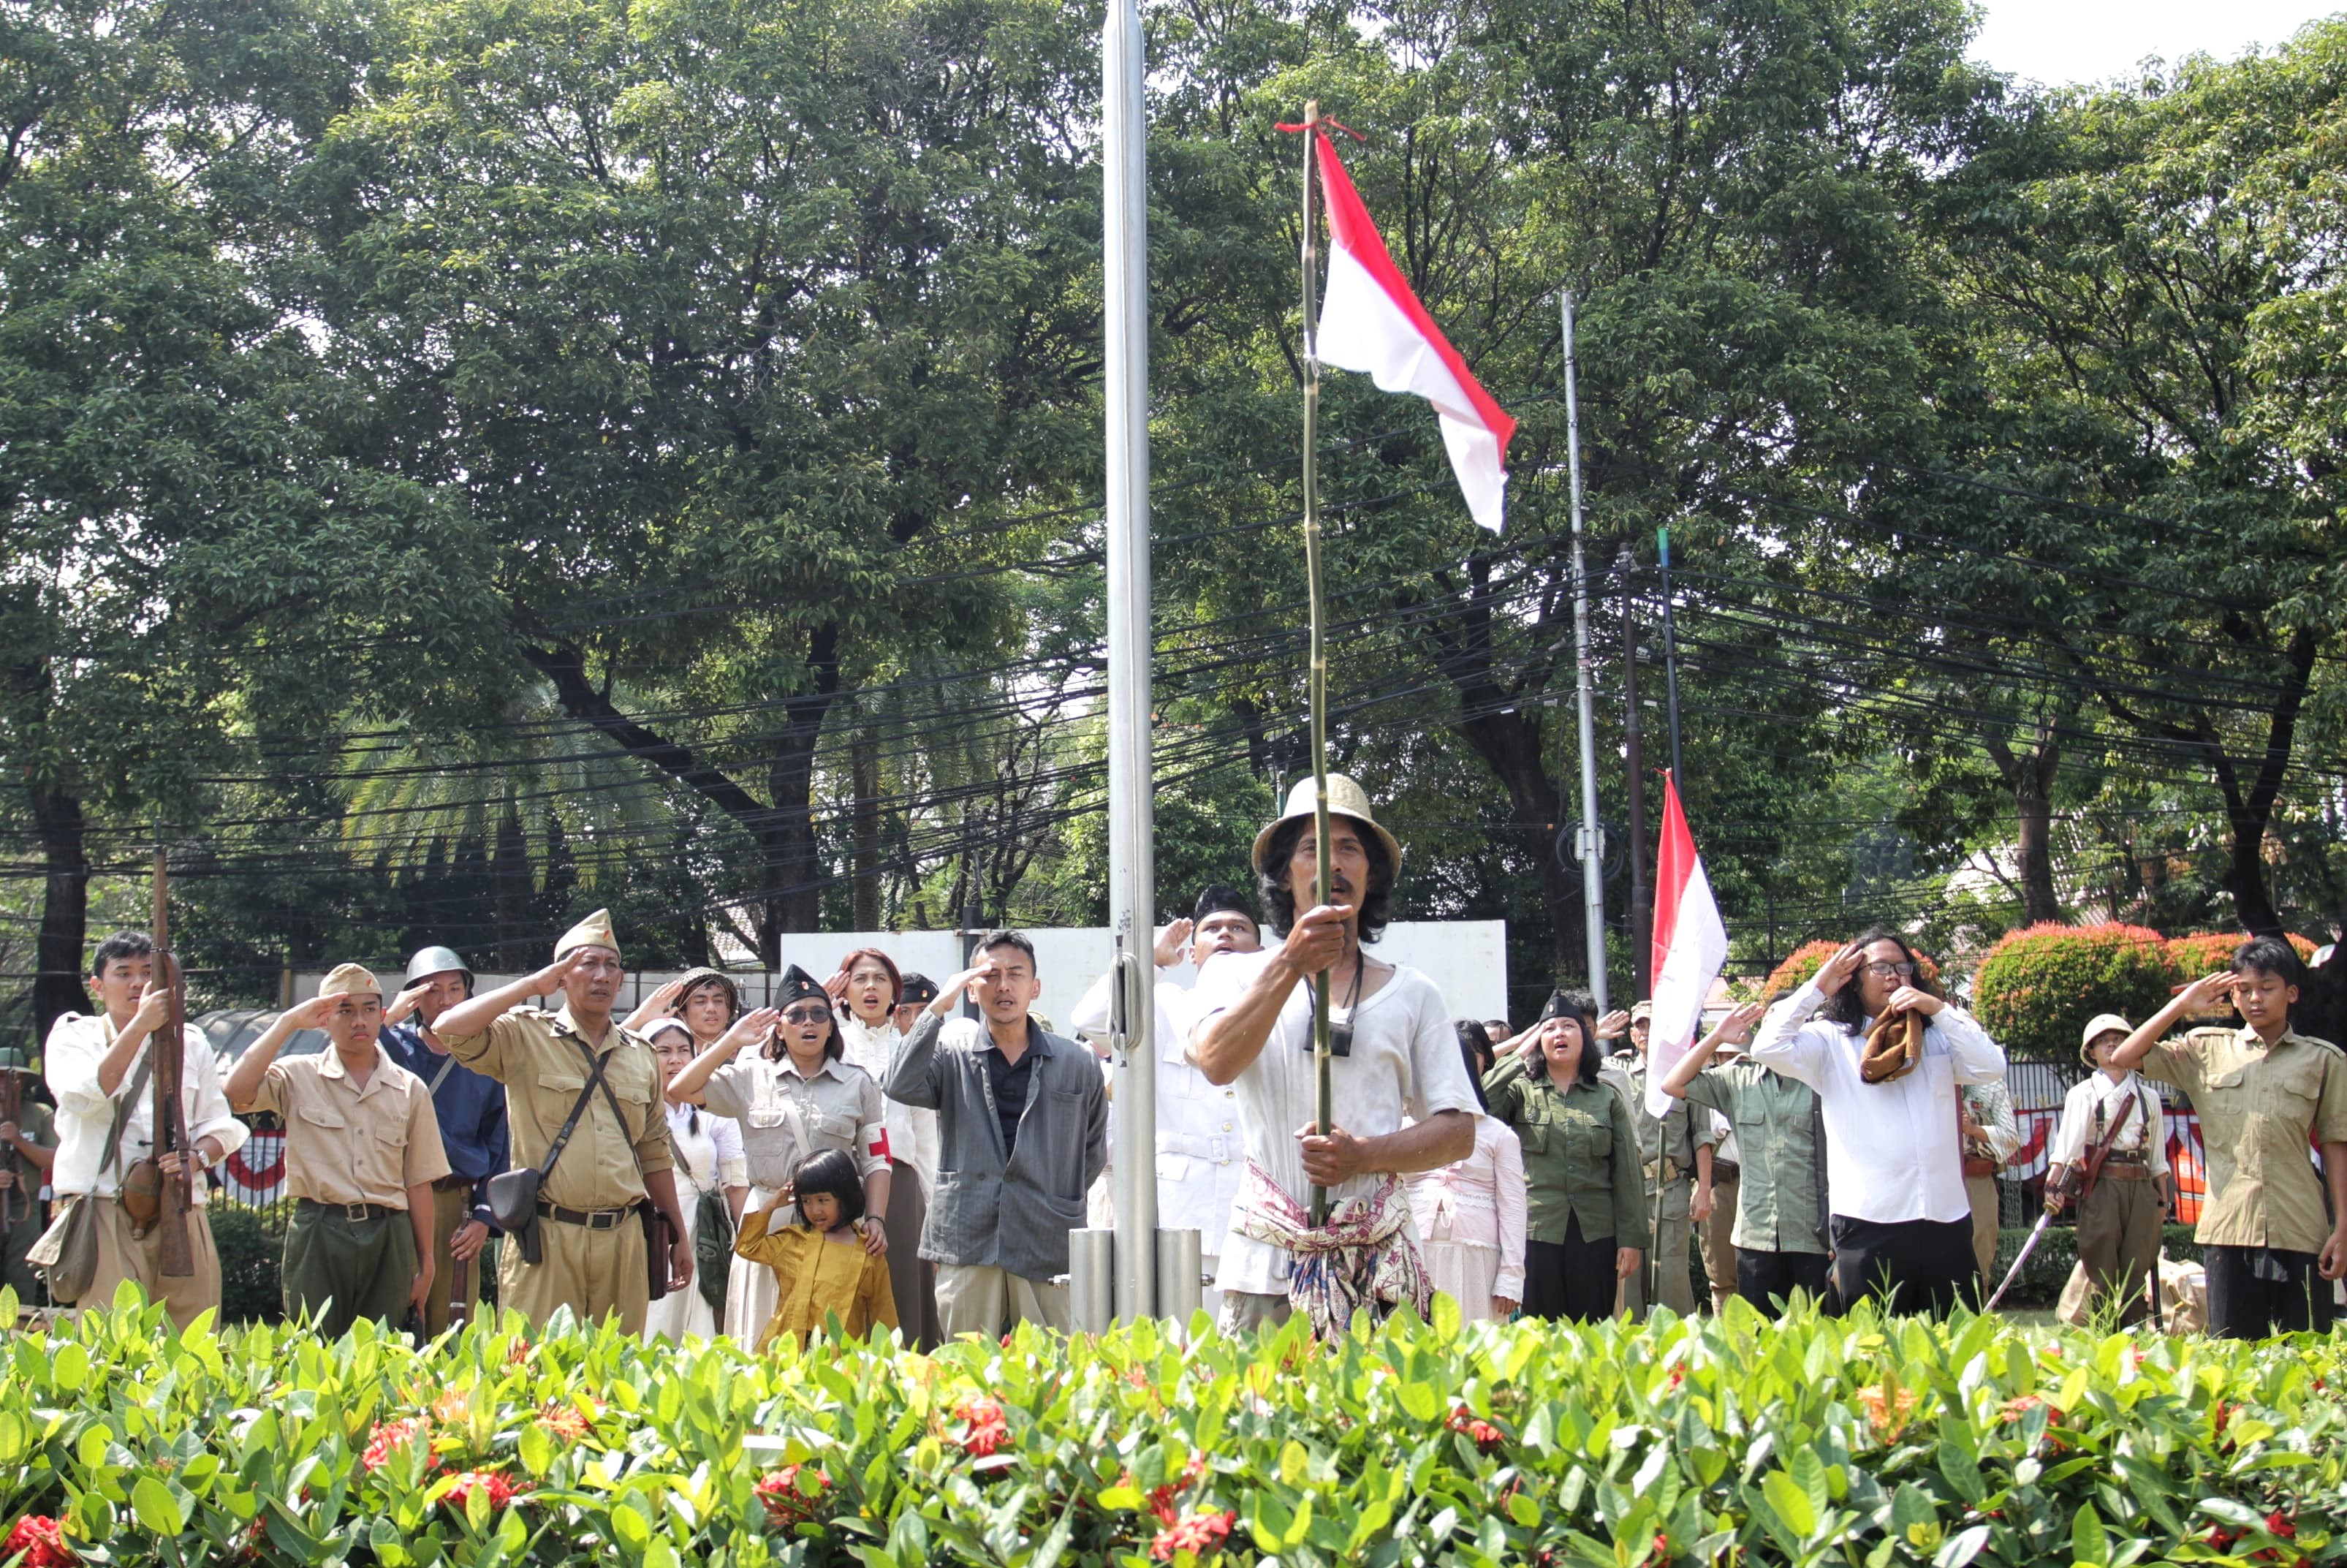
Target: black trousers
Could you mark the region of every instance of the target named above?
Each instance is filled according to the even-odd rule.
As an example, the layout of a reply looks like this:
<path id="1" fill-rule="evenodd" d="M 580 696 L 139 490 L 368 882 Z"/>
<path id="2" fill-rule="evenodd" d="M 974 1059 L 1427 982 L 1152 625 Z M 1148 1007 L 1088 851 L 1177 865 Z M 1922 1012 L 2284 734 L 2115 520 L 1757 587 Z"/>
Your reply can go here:
<path id="1" fill-rule="evenodd" d="M 1565 1241 L 1554 1244 L 1528 1239 L 1526 1244 L 1525 1290 L 1522 1308 L 1526 1317 L 1583 1321 L 1597 1321 L 1613 1314 L 1617 1286 L 1614 1238 L 1583 1239 L 1577 1215 L 1570 1218 Z"/>
<path id="2" fill-rule="evenodd" d="M 2297 1331 L 2328 1332 L 2334 1316 L 2333 1283 L 2320 1276 L 2316 1255 L 2267 1248 L 2210 1245 L 2203 1248 L 2210 1334 L 2219 1337 L 2249 1339 Z"/>
<path id="3" fill-rule="evenodd" d="M 1835 1250 L 1834 1280 L 1840 1302 L 1847 1307 L 1870 1295 L 1893 1311 L 1944 1316 L 1960 1302 L 1978 1303 L 1980 1285 L 1970 1217 L 1946 1223 L 1923 1220 L 1887 1223 L 1867 1221 L 1838 1214 L 1830 1220 Z"/>
<path id="4" fill-rule="evenodd" d="M 1768 1251 L 1737 1248 L 1736 1293 L 1765 1312 L 1776 1312 L 1797 1288 L 1821 1301 L 1826 1297 L 1831 1259 L 1825 1254 Z"/>

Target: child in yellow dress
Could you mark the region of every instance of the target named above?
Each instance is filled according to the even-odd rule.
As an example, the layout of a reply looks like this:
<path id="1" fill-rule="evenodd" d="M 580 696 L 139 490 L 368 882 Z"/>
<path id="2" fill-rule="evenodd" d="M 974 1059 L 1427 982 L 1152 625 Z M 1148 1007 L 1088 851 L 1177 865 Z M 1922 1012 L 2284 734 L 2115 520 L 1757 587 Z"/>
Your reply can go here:
<path id="1" fill-rule="evenodd" d="M 843 1152 L 826 1149 L 800 1163 L 791 1182 L 763 1209 L 743 1214 L 734 1248 L 741 1256 L 765 1265 L 775 1276 L 779 1298 L 775 1311 L 758 1337 L 761 1351 L 784 1333 L 806 1337 L 823 1329 L 828 1316 L 835 1315 L 845 1334 L 861 1338 L 876 1326 L 899 1327 L 885 1255 L 867 1252 L 864 1226 L 878 1223 L 865 1217 L 862 1181 L 853 1160 Z M 773 1229 L 773 1215 L 784 1203 L 795 1203 L 795 1223 Z"/>

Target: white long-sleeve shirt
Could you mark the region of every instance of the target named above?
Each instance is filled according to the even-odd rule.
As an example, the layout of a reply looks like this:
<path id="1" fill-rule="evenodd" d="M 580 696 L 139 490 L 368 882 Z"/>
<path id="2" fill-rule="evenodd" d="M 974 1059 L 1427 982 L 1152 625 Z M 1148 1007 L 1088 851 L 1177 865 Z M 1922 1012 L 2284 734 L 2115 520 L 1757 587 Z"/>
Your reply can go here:
<path id="1" fill-rule="evenodd" d="M 1833 1214 L 1877 1223 L 1962 1221 L 1972 1212 L 1963 1176 L 1956 1095 L 1958 1086 L 1996 1081 L 2007 1071 L 2004 1052 L 1974 1020 L 1951 1003 L 1929 1020 L 1922 1060 L 1913 1071 L 1892 1081 L 1867 1084 L 1859 1074 L 1868 1020 L 1856 1033 L 1815 1016 L 1828 999 L 1812 980 L 1769 1009 L 1748 1052 L 1750 1058 L 1809 1086 L 1818 1093 L 1826 1133 L 1829 1186 Z"/>
<path id="2" fill-rule="evenodd" d="M 1158 967 L 1153 989 L 1154 1017 L 1156 1151 L 1159 1225 L 1165 1229 L 1197 1229 L 1203 1255 L 1218 1258 L 1244 1167 L 1245 1148 L 1238 1127 L 1235 1088 L 1214 1086 L 1187 1059 L 1186 1045 L 1191 1019 L 1190 994 L 1180 983 L 1187 967 Z M 1112 975 L 1103 975 L 1087 992 L 1071 1017 L 1071 1030 L 1088 1040 L 1107 1040 Z"/>
<path id="3" fill-rule="evenodd" d="M 909 1165 L 918 1173 L 925 1193 L 934 1191 L 939 1165 L 940 1143 L 937 1111 L 907 1105 L 884 1096 L 883 1124 L 892 1159 Z M 876 1082 L 885 1082 L 891 1058 L 901 1038 L 892 1020 L 875 1028 L 866 1025 L 843 1007 L 835 1014 L 846 1061 L 871 1075 Z"/>
<path id="4" fill-rule="evenodd" d="M 1520 1301 L 1523 1296 L 1525 1248 L 1528 1223 L 1528 1188 L 1518 1134 L 1507 1124 L 1488 1114 L 1476 1121 L 1476 1145 L 1467 1159 L 1409 1177 L 1406 1184 L 1415 1223 L 1421 1235 L 1430 1234 L 1441 1219 L 1450 1221 L 1449 1239 L 1455 1244 L 1491 1247 L 1499 1253 L 1499 1266 L 1492 1287 L 1493 1296 Z"/>
<path id="5" fill-rule="evenodd" d="M 122 1171 L 153 1153 L 153 1091 L 150 1078 L 129 1108 L 116 1164 L 101 1172 L 99 1166 L 118 1100 L 130 1087 L 156 1041 L 152 1035 L 135 1051 L 113 1095 L 99 1089 L 97 1071 L 118 1032 L 105 1017 L 67 1013 L 56 1020 L 45 1046 L 44 1076 L 56 1102 L 56 1127 L 59 1143 L 49 1180 L 56 1194 L 110 1196 L 118 1191 Z M 223 1158 L 244 1146 L 250 1131 L 233 1115 L 225 1098 L 216 1060 L 203 1034 L 191 1025 L 185 1027 L 181 1091 L 183 1114 L 191 1142 L 210 1137 L 219 1143 Z M 194 1202 L 200 1206 L 208 1201 L 206 1182 L 192 1183 Z"/>
<path id="6" fill-rule="evenodd" d="M 2048 1143 L 2049 1164 L 2071 1164 L 2080 1162 L 2097 1137 L 2116 1123 L 2128 1097 L 2133 1096 L 2138 1103 L 2113 1141 L 2113 1153 L 2141 1153 L 2155 1177 L 2168 1171 L 2163 1107 L 2156 1090 L 2140 1074 L 2131 1071 L 2117 1083 L 2099 1070 L 2067 1091 L 2064 1110 Z M 2104 1113 L 2098 1128 L 2095 1112 L 2098 1102 Z"/>

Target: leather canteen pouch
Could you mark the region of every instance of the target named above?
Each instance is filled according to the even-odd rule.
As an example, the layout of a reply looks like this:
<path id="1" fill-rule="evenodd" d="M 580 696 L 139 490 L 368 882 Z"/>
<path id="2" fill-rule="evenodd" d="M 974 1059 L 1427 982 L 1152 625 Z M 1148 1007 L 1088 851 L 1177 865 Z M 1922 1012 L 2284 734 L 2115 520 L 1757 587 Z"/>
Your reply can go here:
<path id="1" fill-rule="evenodd" d="M 499 1229 L 520 1245 L 525 1262 L 537 1265 L 542 1255 L 537 1209 L 541 1175 L 538 1168 L 525 1167 L 495 1173 L 487 1182 L 487 1200 L 493 1220 Z"/>
<path id="2" fill-rule="evenodd" d="M 1860 1063 L 1860 1074 L 1863 1081 L 1873 1083 L 1891 1081 L 1912 1071 L 1922 1059 L 1926 1021 L 1919 1011 L 1887 1013 L 1877 1019 L 1868 1035 Z"/>
<path id="3" fill-rule="evenodd" d="M 1991 1158 L 1967 1155 L 1963 1160 L 1963 1173 L 1967 1178 L 1971 1178 L 1994 1175 L 1998 1168 L 1997 1162 Z"/>
<path id="4" fill-rule="evenodd" d="M 96 1276 L 98 1259 L 97 1198 L 82 1194 L 67 1199 L 46 1232 L 36 1241 L 26 1255 L 26 1262 L 43 1277 L 55 1301 L 77 1305 Z"/>
<path id="5" fill-rule="evenodd" d="M 666 1216 L 648 1197 L 639 1210 L 644 1228 L 647 1255 L 647 1279 L 649 1300 L 661 1300 L 668 1294 L 671 1277 L 671 1228 Z"/>
<path id="6" fill-rule="evenodd" d="M 151 1159 L 142 1159 L 134 1163 L 124 1172 L 117 1197 L 130 1220 L 134 1237 L 143 1237 L 161 1218 L 163 1202 L 163 1176 L 157 1163 Z"/>

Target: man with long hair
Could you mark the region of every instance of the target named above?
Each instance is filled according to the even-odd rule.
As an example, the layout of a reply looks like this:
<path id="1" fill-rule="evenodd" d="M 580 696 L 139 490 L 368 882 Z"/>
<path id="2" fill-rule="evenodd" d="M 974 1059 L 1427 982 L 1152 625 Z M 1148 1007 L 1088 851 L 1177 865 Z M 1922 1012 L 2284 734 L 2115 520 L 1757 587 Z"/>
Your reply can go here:
<path id="1" fill-rule="evenodd" d="M 1213 1084 L 1235 1088 L 1246 1160 L 1218 1274 L 1225 1332 L 1245 1332 L 1302 1309 L 1322 1335 L 1341 1331 L 1357 1307 L 1379 1317 L 1406 1303 L 1423 1314 L 1431 1301 L 1400 1176 L 1450 1163 L 1471 1153 L 1479 1107 L 1440 990 L 1422 973 L 1366 956 L 1388 922 L 1401 851 L 1390 833 L 1374 822 L 1366 794 L 1351 778 L 1328 774 L 1332 904 L 1312 907 L 1305 895 L 1317 885 L 1316 784 L 1307 777 L 1290 794 L 1283 815 L 1256 837 L 1253 856 L 1267 924 L 1285 934 L 1279 947 L 1259 954 L 1224 954 L 1208 966 L 1194 994 L 1190 1057 Z M 1326 974 L 1332 1022 L 1331 1123 L 1325 1135 L 1315 1130 L 1314 988 Z M 1331 1206 L 1325 1224 L 1313 1225 L 1307 1205 L 1313 1186 L 1326 1188 Z"/>
<path id="2" fill-rule="evenodd" d="M 1969 1199 L 1963 1181 L 1959 1087 L 2002 1079 L 2007 1066 L 2004 1051 L 1973 1019 L 1947 1001 L 1901 937 L 1877 927 L 1840 950 L 1807 983 L 1769 1010 L 1748 1055 L 1752 1061 L 1809 1085 L 1818 1094 L 1826 1134 L 1835 1284 L 1844 1304 L 1871 1294 L 1897 1309 L 1942 1314 L 1977 1288 Z M 1914 1020 L 1922 1024 L 1919 1048 L 1904 1050 Z"/>

